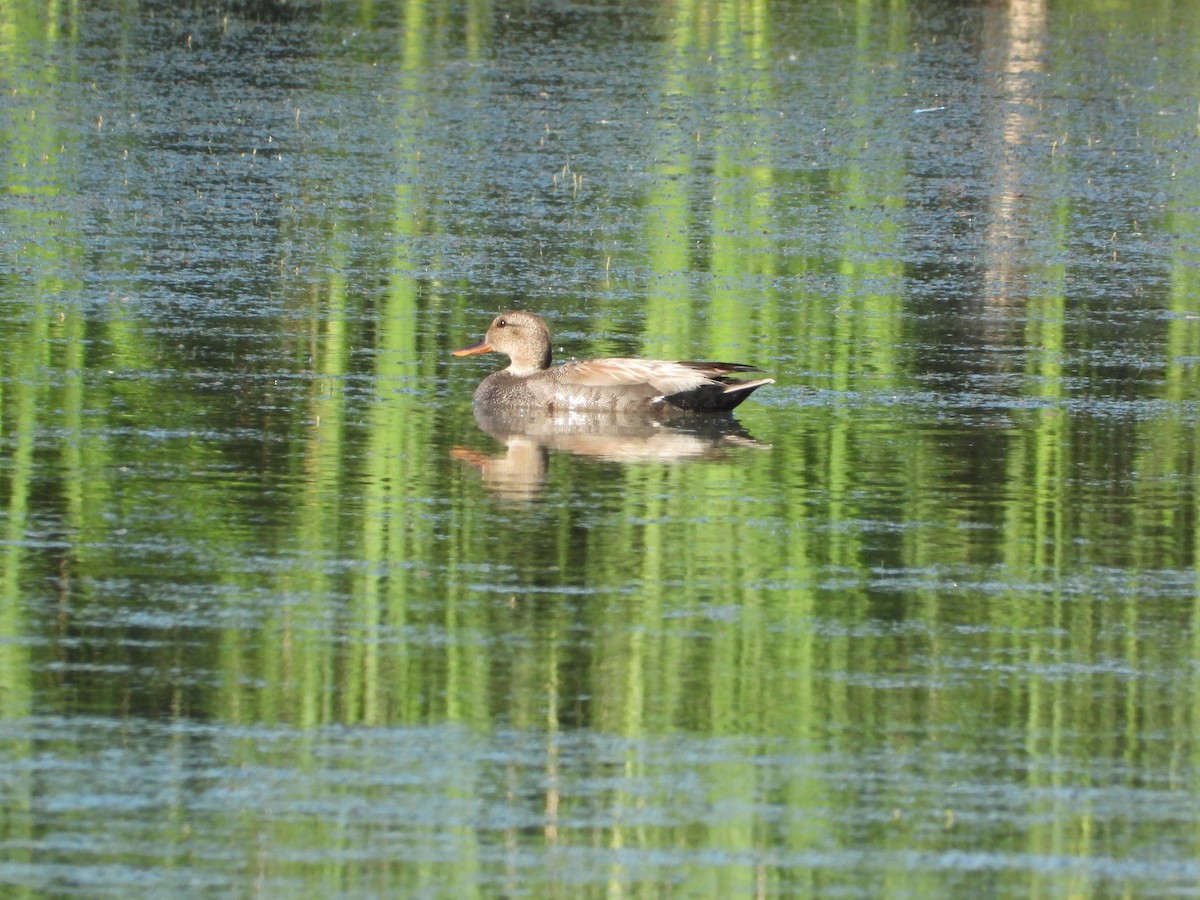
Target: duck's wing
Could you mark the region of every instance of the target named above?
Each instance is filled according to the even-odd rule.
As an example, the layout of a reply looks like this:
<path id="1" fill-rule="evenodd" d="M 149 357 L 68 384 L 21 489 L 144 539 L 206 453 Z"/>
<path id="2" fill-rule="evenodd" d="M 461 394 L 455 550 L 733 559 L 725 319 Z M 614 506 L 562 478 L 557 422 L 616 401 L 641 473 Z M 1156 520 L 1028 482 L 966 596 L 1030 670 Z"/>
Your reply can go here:
<path id="1" fill-rule="evenodd" d="M 662 396 L 670 396 L 708 385 L 735 387 L 743 383 L 727 377 L 732 373 L 758 371 L 755 367 L 743 364 L 654 360 L 631 358 L 604 358 L 569 362 L 555 368 L 557 380 L 566 384 L 594 387 L 629 387 L 647 384 Z"/>

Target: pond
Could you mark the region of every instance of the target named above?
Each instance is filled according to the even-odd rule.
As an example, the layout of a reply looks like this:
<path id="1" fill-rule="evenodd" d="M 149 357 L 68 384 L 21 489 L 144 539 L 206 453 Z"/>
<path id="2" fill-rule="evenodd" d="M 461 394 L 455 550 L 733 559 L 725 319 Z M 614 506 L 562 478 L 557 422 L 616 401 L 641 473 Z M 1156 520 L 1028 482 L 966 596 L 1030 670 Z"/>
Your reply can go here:
<path id="1" fill-rule="evenodd" d="M 475 0 L 70 4 L 0 0 L 0 788 L 0 883 L 19 896 L 771 897 L 1178 896 L 1200 893 L 1200 580 L 1197 575 L 1200 202 L 1200 9 L 1172 3 L 684 0 L 670 3 Z M 550 324 L 555 358 L 636 357 L 752 363 L 772 379 L 728 417 L 540 425 L 476 414 L 471 394 L 500 358 L 452 356 L 508 308 L 532 309 Z"/>

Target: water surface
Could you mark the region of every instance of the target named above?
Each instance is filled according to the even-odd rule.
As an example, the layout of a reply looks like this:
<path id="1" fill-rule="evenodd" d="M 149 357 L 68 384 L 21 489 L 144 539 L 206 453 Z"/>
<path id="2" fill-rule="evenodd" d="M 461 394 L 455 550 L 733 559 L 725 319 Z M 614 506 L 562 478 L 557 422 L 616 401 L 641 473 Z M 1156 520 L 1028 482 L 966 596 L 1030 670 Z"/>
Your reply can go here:
<path id="1" fill-rule="evenodd" d="M 1188 896 L 1198 892 L 1196 363 L 1200 358 L 1196 14 L 1173 5 L 705 2 L 642 6 L 559 2 L 57 6 L 23 1 L 0 6 L 0 502 L 0 848 L 0 883 L 28 896 L 232 895 L 309 896 Z M 509 306 L 530 307 L 551 322 L 557 356 L 642 355 L 755 362 L 776 379 L 719 426 L 515 435 L 475 420 L 469 396 L 495 360 L 450 358 Z"/>

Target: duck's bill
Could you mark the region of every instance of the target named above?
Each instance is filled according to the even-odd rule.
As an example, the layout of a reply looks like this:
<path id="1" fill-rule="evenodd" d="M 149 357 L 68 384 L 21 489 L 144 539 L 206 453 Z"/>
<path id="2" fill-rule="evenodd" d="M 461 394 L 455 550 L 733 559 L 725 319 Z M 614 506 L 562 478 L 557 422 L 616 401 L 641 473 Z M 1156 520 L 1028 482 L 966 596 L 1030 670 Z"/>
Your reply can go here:
<path id="1" fill-rule="evenodd" d="M 486 341 L 482 341 L 474 345 L 464 348 L 451 351 L 453 356 L 463 356 L 474 355 L 491 352 L 493 348 Z"/>

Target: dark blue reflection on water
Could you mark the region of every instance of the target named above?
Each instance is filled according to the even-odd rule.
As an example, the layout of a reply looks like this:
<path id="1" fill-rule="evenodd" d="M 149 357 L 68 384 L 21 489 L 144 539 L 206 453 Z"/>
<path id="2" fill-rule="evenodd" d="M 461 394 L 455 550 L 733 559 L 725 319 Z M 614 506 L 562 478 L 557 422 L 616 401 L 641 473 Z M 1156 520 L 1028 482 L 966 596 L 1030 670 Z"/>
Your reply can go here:
<path id="1" fill-rule="evenodd" d="M 294 730 L 277 726 L 140 725 L 108 719 L 40 718 L 3 727 L 5 743 L 38 742 L 35 750 L 7 770 L 10 784 L 36 784 L 40 802 L 13 815 L 47 837 L 8 843 L 0 879 L 41 889 L 108 897 L 126 891 L 202 893 L 237 889 L 250 877 L 263 889 L 291 893 L 309 885 L 337 891 L 347 865 L 363 871 L 353 893 L 386 889 L 435 894 L 462 889 L 499 889 L 517 879 L 532 893 L 570 888 L 590 893 L 615 884 L 674 884 L 673 871 L 688 871 L 696 890 L 714 888 L 744 868 L 771 867 L 773 883 L 786 892 L 817 878 L 830 889 L 882 887 L 891 869 L 916 867 L 948 888 L 1019 865 L 1054 890 L 1071 884 L 1102 892 L 1125 882 L 1163 891 L 1200 876 L 1184 836 L 1196 812 L 1168 782 L 1130 786 L 1126 767 L 1081 760 L 1056 771 L 1027 771 L 1020 762 L 1026 736 L 999 729 L 988 754 L 962 753 L 949 732 L 942 747 L 928 751 L 906 745 L 903 732 L 885 754 L 853 749 L 863 736 L 847 730 L 816 736 L 806 745 L 732 737 L 634 740 L 596 735 L 549 735 L 502 729 L 484 737 L 463 728 Z M 1054 852 L 1028 852 L 1012 837 L 1062 805 L 1087 804 L 1098 824 L 1119 828 L 1128 817 L 1180 827 L 1176 838 L 1146 849 L 1137 837 L 1099 857 L 1086 857 L 1065 846 Z M 684 827 L 726 832 L 733 843 L 706 847 L 656 847 L 645 840 L 662 830 Z M 790 839 L 765 855 L 737 837 L 751 821 Z M 928 782 L 946 786 L 933 807 L 912 804 L 912 789 Z M 613 829 L 630 837 L 619 849 L 596 846 L 595 836 Z M 882 839 L 890 846 L 866 860 L 854 845 Z M 90 847 L 88 868 L 72 864 L 82 845 Z M 1032 793 L 1006 791 L 1005 783 L 1030 784 Z M 757 785 L 747 796 L 734 787 L 745 778 Z M 145 820 L 166 821 L 170 827 L 146 831 Z M 919 838 L 933 843 L 926 851 L 909 848 Z M 1092 787 L 1062 787 L 1084 776 Z M 860 775 L 846 776 L 847 754 Z M 97 827 L 107 836 L 99 846 L 91 835 Z M 1153 866 L 1135 855 L 1149 848 Z"/>

